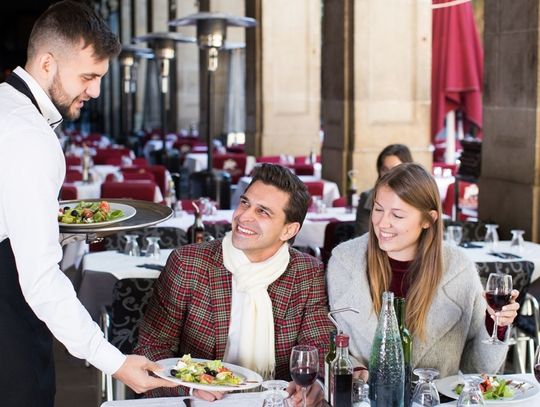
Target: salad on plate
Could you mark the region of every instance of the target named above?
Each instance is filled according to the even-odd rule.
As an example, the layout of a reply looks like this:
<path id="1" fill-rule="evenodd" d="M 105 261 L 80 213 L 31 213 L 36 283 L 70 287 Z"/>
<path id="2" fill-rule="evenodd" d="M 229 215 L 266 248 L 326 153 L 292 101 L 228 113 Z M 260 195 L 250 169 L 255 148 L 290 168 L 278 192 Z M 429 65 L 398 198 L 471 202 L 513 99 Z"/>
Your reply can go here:
<path id="1" fill-rule="evenodd" d="M 485 400 L 493 400 L 510 399 L 514 397 L 516 391 L 523 390 L 526 383 L 522 382 L 486 374 L 481 374 L 480 376 L 483 380 L 479 385 L 480 389 Z M 459 395 L 462 391 L 465 385 L 461 383 L 455 386 L 454 392 Z"/>
<path id="2" fill-rule="evenodd" d="M 66 224 L 89 224 L 105 222 L 117 219 L 125 215 L 121 209 L 112 210 L 108 201 L 90 202 L 80 201 L 76 206 L 72 207 L 66 206 L 59 209 L 58 218 L 58 222 Z"/>
<path id="3" fill-rule="evenodd" d="M 177 378 L 184 382 L 193 383 L 213 385 L 233 386 L 242 384 L 244 380 L 243 378 L 234 374 L 231 370 L 224 366 L 221 360 L 211 360 L 202 362 L 192 360 L 191 356 L 188 354 L 182 356 L 178 361 L 175 367 L 170 372 L 172 376 Z"/>

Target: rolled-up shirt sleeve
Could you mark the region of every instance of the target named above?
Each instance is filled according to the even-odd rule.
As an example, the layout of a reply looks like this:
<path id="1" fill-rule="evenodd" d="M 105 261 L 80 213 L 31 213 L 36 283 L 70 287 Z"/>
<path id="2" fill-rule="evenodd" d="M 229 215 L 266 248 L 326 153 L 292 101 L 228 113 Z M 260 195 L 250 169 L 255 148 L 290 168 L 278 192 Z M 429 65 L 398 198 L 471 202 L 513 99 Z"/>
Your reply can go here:
<path id="1" fill-rule="evenodd" d="M 3 137 L 0 170 L 2 174 L 2 180 L 0 184 L 0 241 L 9 238 L 16 262 L 21 289 L 27 302 L 38 318 L 46 324 L 52 333 L 74 356 L 85 359 L 105 373 L 114 373 L 124 363 L 125 357 L 121 352 L 105 340 L 101 331 L 77 298 L 72 284 L 59 268 L 58 264 L 62 256 L 62 249 L 58 242 L 59 232 L 57 220 L 58 206 L 58 195 L 65 171 L 64 158 L 57 139 L 49 129 L 36 132 L 36 128 L 23 129 L 19 128 L 17 134 Z"/>

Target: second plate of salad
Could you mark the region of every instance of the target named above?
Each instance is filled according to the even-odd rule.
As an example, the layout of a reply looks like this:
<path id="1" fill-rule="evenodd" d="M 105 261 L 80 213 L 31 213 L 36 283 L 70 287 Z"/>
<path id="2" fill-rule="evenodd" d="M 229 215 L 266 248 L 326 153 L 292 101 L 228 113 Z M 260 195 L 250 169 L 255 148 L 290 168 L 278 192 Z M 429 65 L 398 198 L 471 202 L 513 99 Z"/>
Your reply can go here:
<path id="1" fill-rule="evenodd" d="M 71 202 L 68 204 L 61 203 L 58 216 L 59 224 L 64 227 L 85 228 L 94 228 L 97 226 L 103 226 L 123 221 L 129 219 L 134 216 L 137 212 L 135 208 L 129 205 L 117 203 L 110 203 L 107 201 L 103 200 L 101 201 L 87 201 Z"/>
<path id="2" fill-rule="evenodd" d="M 484 398 L 486 404 L 503 404 L 517 402 L 531 398 L 540 392 L 540 386 L 534 382 L 522 379 L 518 376 L 514 375 L 477 375 L 485 380 L 480 384 Z M 457 376 L 451 376 L 435 381 L 437 389 L 440 393 L 451 398 L 458 399 L 462 384 Z M 503 391 L 496 391 L 500 386 L 504 387 Z"/>
<path id="3" fill-rule="evenodd" d="M 233 391 L 249 389 L 259 387 L 263 380 L 261 376 L 252 370 L 239 366 L 222 362 L 219 360 L 211 360 L 192 358 L 188 355 L 185 355 L 180 358 L 169 358 L 161 360 L 157 362 L 164 370 L 155 373 L 160 377 L 190 388 L 212 391 Z"/>

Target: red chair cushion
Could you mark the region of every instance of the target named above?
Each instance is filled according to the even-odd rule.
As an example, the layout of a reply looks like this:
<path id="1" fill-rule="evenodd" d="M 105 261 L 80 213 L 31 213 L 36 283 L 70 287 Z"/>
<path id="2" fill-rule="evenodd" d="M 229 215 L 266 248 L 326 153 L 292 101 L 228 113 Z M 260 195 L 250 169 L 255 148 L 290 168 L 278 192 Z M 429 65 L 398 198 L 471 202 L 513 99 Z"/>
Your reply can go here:
<path id="1" fill-rule="evenodd" d="M 126 181 L 122 182 L 104 182 L 101 186 L 101 198 L 123 198 L 149 201 L 153 202 L 155 193 L 156 183 L 149 181 Z"/>

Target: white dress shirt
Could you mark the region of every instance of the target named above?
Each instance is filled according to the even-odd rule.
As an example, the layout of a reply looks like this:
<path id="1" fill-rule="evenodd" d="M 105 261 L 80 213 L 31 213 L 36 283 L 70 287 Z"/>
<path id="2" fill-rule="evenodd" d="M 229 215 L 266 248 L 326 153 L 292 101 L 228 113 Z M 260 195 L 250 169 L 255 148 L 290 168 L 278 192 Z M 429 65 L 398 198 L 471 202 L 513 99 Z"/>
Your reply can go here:
<path id="1" fill-rule="evenodd" d="M 35 97 L 43 116 L 36 109 L 27 97 L 6 83 L 0 84 L 0 242 L 9 237 L 16 262 L 21 289 L 27 302 L 38 318 L 46 324 L 52 333 L 74 356 L 85 359 L 105 373 L 114 373 L 124 362 L 126 356 L 105 340 L 101 331 L 78 300 L 71 281 L 60 271 L 58 264 L 62 256 L 57 218 L 58 208 L 58 195 L 65 176 L 65 160 L 57 137 L 52 128 L 61 123 L 61 116 L 42 88 L 26 71 L 19 67 L 13 71 L 26 82 Z"/>

